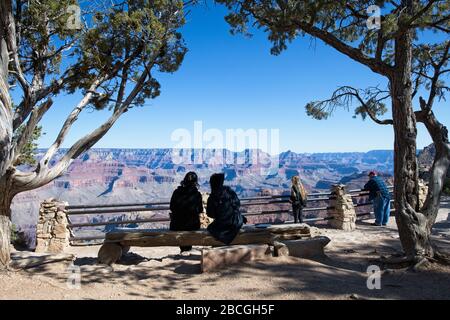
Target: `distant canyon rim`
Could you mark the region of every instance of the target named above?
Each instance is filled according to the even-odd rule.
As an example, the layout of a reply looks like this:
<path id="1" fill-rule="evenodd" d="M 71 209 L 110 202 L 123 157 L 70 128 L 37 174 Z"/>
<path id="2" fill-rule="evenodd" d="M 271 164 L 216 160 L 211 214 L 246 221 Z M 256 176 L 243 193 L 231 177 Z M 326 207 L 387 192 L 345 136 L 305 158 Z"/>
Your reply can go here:
<path id="1" fill-rule="evenodd" d="M 369 170 L 376 170 L 388 179 L 393 175 L 393 152 L 389 150 L 377 150 L 366 152 L 324 153 L 297 153 L 290 151 L 283 152 L 276 159 L 277 165 L 274 169 L 271 162 L 252 161 L 255 157 L 265 159 L 273 157 L 259 150 L 246 150 L 240 153 L 222 149 L 184 150 L 184 154 L 199 155 L 204 159 L 210 159 L 211 155 L 219 155 L 224 162 L 213 162 L 207 161 L 200 163 L 194 161 L 182 163 L 173 157 L 181 150 L 168 149 L 91 149 L 74 161 L 66 173 L 42 188 L 17 195 L 13 203 L 13 223 L 19 230 L 23 230 L 30 238 L 28 242 L 32 244 L 39 206 L 44 199 L 53 198 L 75 205 L 84 204 L 141 203 L 168 200 L 187 172 L 194 171 L 198 173 L 200 182 L 200 191 L 209 193 L 209 176 L 216 172 L 225 172 L 226 184 L 230 185 L 242 198 L 260 195 L 279 195 L 289 192 L 291 177 L 299 174 L 309 192 L 328 190 L 332 184 L 342 183 L 351 189 L 361 188 L 367 179 L 365 172 Z M 45 153 L 46 149 L 38 149 L 36 155 L 38 159 Z M 66 150 L 61 149 L 55 158 L 62 156 Z"/>

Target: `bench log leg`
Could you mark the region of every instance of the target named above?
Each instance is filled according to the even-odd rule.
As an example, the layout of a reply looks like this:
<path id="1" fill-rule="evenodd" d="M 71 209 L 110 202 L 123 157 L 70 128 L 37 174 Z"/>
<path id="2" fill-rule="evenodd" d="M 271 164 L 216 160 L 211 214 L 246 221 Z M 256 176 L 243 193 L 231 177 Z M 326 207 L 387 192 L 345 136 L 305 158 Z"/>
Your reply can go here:
<path id="1" fill-rule="evenodd" d="M 289 256 L 289 249 L 287 245 L 281 242 L 276 241 L 273 243 L 274 249 L 274 256 L 277 257 L 285 256 Z"/>
<path id="2" fill-rule="evenodd" d="M 290 256 L 302 258 L 321 258 L 325 257 L 324 249 L 326 245 L 330 242 L 330 238 L 323 236 L 319 236 L 314 238 L 299 240 L 290 240 L 282 241 L 282 243 L 286 245 Z"/>
<path id="3" fill-rule="evenodd" d="M 98 263 L 101 264 L 111 265 L 119 261 L 122 256 L 123 252 L 122 246 L 118 243 L 104 243 L 100 249 L 98 253 Z"/>

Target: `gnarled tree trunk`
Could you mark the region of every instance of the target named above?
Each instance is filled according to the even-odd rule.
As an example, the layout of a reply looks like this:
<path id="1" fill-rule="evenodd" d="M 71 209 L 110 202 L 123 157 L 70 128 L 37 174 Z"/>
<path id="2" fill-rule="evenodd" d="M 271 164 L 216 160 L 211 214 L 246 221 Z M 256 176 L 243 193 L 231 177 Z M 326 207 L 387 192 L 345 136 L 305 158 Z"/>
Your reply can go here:
<path id="1" fill-rule="evenodd" d="M 447 139 L 447 143 L 443 142 L 438 144 L 435 143 L 436 153 L 432 168 L 431 169 L 431 174 L 429 180 L 429 185 L 427 198 L 422 209 L 423 214 L 427 217 L 428 223 L 427 227 L 430 233 L 435 222 L 437 217 L 438 212 L 440 208 L 440 200 L 444 184 L 448 169 L 450 165 L 450 145 Z"/>
<path id="2" fill-rule="evenodd" d="M 4 185 L 0 187 L 0 270 L 7 268 L 9 264 L 10 260 L 10 247 L 11 221 L 11 212 L 10 208 L 11 204 L 11 198 L 7 189 L 6 189 Z"/>
<path id="3" fill-rule="evenodd" d="M 8 30 L 7 26 L 10 21 L 10 1 L 1 1 L 0 4 L 0 178 L 5 175 L 9 165 L 12 137 L 13 134 L 12 129 L 12 104 L 9 92 L 8 76 L 9 54 L 7 43 L 7 34 Z"/>
<path id="4" fill-rule="evenodd" d="M 12 139 L 13 135 L 12 124 L 12 105 L 9 93 L 8 74 L 9 56 L 9 52 L 7 44 L 7 37 L 12 14 L 11 7 L 11 1 L 0 1 L 0 269 L 4 268 L 8 265 L 10 258 L 10 230 L 11 232 L 10 212 L 11 198 L 9 193 L 10 191 L 8 184 L 10 167 L 12 155 Z"/>
<path id="5" fill-rule="evenodd" d="M 7 268 L 9 264 L 10 260 L 10 239 L 11 227 L 10 212 L 10 208 L 5 206 L 5 207 L 0 208 L 0 270 Z"/>
<path id="6" fill-rule="evenodd" d="M 10 239 L 11 223 L 9 217 L 8 217 L 2 212 L 1 211 L 0 218 L 0 270 L 6 269 L 8 267 L 10 260 Z"/>
<path id="7" fill-rule="evenodd" d="M 395 57 L 396 71 L 390 79 L 395 139 L 394 146 L 395 157 L 394 162 L 394 173 L 395 185 L 394 192 L 396 215 L 396 220 L 402 245 L 406 255 L 411 258 L 415 258 L 423 256 L 433 256 L 433 251 L 430 240 L 430 234 L 426 217 L 418 211 L 419 207 L 418 194 L 418 167 L 416 151 L 416 138 L 417 134 L 416 119 L 412 104 L 412 87 L 411 78 L 412 56 L 412 35 L 410 31 L 404 33 L 396 39 Z"/>
<path id="8" fill-rule="evenodd" d="M 430 173 L 428 188 L 428 192 L 426 200 L 421 211 L 426 217 L 428 221 L 428 229 L 430 233 L 435 222 L 440 206 L 440 200 L 448 169 L 450 166 L 450 145 L 448 137 L 448 129 L 443 124 L 438 121 L 430 107 L 423 98 L 420 98 L 420 104 L 422 111 L 417 113 L 418 117 L 418 121 L 423 122 L 432 138 L 435 150 L 435 154 L 433 164 Z"/>

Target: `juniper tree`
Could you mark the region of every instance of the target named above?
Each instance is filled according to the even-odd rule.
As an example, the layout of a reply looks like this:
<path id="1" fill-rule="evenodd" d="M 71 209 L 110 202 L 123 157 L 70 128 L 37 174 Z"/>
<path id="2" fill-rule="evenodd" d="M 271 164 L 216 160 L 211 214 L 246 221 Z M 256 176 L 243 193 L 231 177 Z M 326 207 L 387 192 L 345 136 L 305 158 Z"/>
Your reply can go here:
<path id="1" fill-rule="evenodd" d="M 395 183 L 394 192 L 396 220 L 406 260 L 414 261 L 436 256 L 430 240 L 431 229 L 437 215 L 445 174 L 450 163 L 450 147 L 446 128 L 437 119 L 432 110 L 435 100 L 443 98 L 448 89 L 444 81 L 448 74 L 450 19 L 450 2 L 446 0 L 393 0 L 361 1 L 349 0 L 216 0 L 227 6 L 230 12 L 226 19 L 231 26 L 233 33 L 249 33 L 250 26 L 262 29 L 268 33 L 268 39 L 273 43 L 272 54 L 279 54 L 288 47 L 289 43 L 299 37 L 309 36 L 319 39 L 339 52 L 385 78 L 388 84 L 387 89 L 379 88 L 362 89 L 342 86 L 328 100 L 311 102 L 306 107 L 307 113 L 318 119 L 325 119 L 336 107 L 343 106 L 348 107 L 357 101 L 355 114 L 370 118 L 380 125 L 392 125 L 394 133 L 394 175 Z M 429 192 L 423 208 L 419 208 L 418 169 L 416 150 L 417 122 L 424 123 L 437 149 L 429 185 Z M 391 104 L 392 118 L 382 120 L 378 118 L 387 112 L 387 103 Z M 372 14 L 378 7 L 381 13 L 379 19 Z M 429 42 L 428 34 L 434 34 L 435 42 Z M 419 93 L 426 91 L 426 96 L 418 97 Z"/>
<path id="2" fill-rule="evenodd" d="M 10 207 L 13 197 L 21 192 L 41 187 L 64 173 L 73 160 L 100 140 L 123 114 L 134 107 L 143 106 L 145 101 L 156 97 L 160 94 L 160 85 L 154 75 L 158 72 L 175 72 L 179 67 L 187 50 L 179 30 L 185 22 L 183 10 L 186 4 L 179 0 L 147 0 L 87 1 L 78 3 L 74 0 L 0 0 L 0 268 L 7 266 L 10 260 L 9 241 L 11 212 Z M 24 172 L 16 166 L 27 152 L 41 120 L 51 109 L 60 107 L 60 102 L 54 103 L 59 95 L 80 95 L 82 96 L 68 115 L 54 141 L 32 169 Z M 89 110 L 108 110 L 110 115 L 99 127 L 79 139 L 57 160 L 55 156 L 80 114 Z"/>

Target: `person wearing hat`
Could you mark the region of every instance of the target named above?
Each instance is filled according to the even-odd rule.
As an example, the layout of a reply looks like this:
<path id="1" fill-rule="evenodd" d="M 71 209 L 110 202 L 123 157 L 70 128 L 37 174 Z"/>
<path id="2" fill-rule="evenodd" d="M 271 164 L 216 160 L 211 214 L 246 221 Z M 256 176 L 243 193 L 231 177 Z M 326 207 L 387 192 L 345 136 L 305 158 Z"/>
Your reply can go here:
<path id="1" fill-rule="evenodd" d="M 375 215 L 375 221 L 374 225 L 381 226 L 386 226 L 389 220 L 390 214 L 390 194 L 384 181 L 377 175 L 375 171 L 371 171 L 368 175 L 370 180 L 366 183 L 363 189 L 365 191 L 369 191 L 369 200 L 373 202 L 374 211 Z"/>
<path id="2" fill-rule="evenodd" d="M 202 196 L 198 189 L 198 175 L 194 172 L 188 172 L 178 188 L 173 192 L 170 203 L 170 230 L 177 231 L 194 231 L 200 229 L 200 215 L 203 211 L 203 203 Z M 181 246 L 180 249 L 182 255 L 188 254 L 188 253 L 192 248 L 192 246 Z"/>

